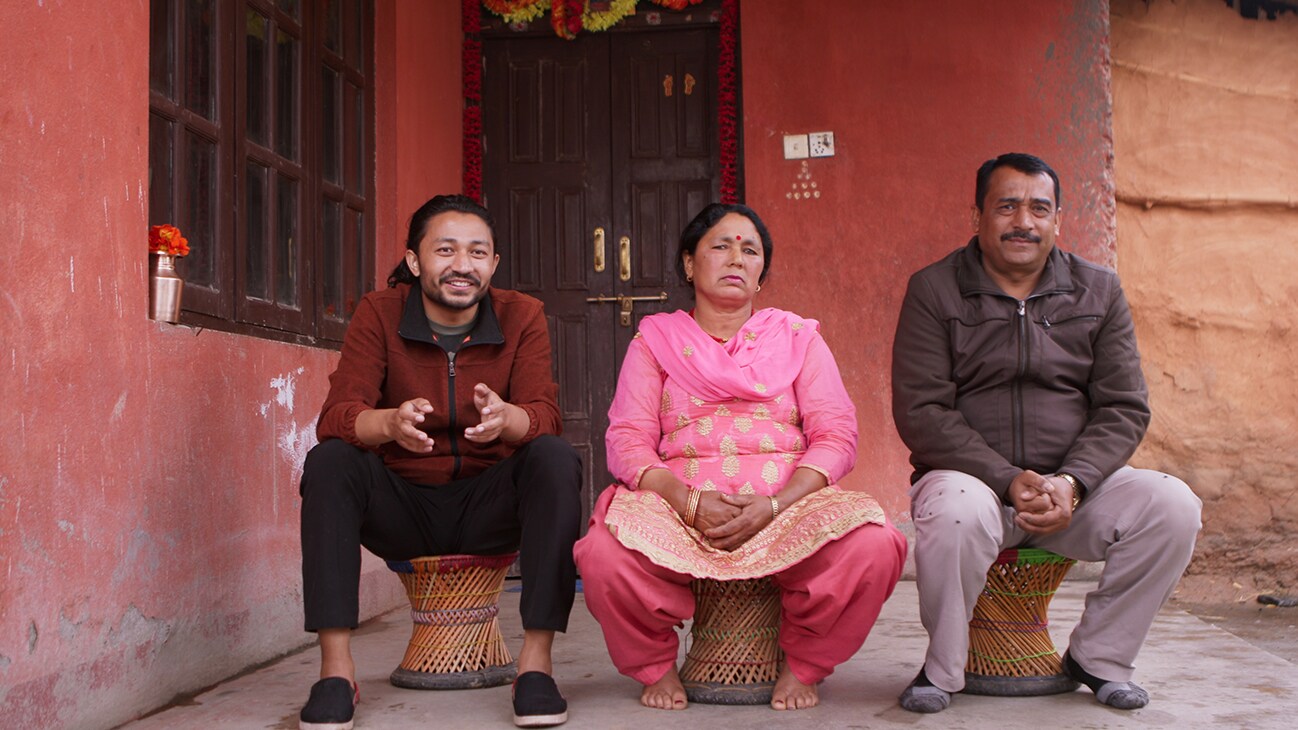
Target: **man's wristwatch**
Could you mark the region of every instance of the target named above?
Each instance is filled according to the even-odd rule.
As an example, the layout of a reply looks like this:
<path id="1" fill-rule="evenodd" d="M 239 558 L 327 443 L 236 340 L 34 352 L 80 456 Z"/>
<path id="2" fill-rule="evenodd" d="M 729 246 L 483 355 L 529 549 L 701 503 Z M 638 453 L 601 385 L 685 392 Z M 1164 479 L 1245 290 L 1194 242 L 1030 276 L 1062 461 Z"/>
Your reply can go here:
<path id="1" fill-rule="evenodd" d="M 1084 488 L 1076 477 L 1070 474 L 1063 472 L 1057 472 L 1054 476 L 1061 478 L 1068 482 L 1072 490 L 1072 509 L 1076 510 L 1081 502 L 1084 492 Z"/>

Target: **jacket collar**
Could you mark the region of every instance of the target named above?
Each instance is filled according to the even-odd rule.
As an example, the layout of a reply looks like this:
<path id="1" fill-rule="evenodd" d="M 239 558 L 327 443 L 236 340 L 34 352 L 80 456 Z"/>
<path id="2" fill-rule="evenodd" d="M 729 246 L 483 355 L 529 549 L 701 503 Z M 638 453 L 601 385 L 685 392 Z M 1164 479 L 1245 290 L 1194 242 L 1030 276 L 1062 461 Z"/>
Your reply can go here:
<path id="1" fill-rule="evenodd" d="M 982 255 L 976 234 L 961 252 L 957 259 L 957 279 L 961 297 L 983 294 L 1008 296 L 988 275 L 982 265 Z M 1029 298 L 1060 292 L 1070 291 L 1074 290 L 1069 263 L 1064 254 L 1056 244 L 1049 255 L 1041 277 Z"/>
<path id="2" fill-rule="evenodd" d="M 417 284 L 407 286 L 405 306 L 397 333 L 404 339 L 436 345 L 422 303 L 422 293 Z M 503 344 L 505 340 L 493 304 L 493 300 L 490 287 L 487 292 L 479 302 L 477 315 L 464 346 L 492 344 Z"/>

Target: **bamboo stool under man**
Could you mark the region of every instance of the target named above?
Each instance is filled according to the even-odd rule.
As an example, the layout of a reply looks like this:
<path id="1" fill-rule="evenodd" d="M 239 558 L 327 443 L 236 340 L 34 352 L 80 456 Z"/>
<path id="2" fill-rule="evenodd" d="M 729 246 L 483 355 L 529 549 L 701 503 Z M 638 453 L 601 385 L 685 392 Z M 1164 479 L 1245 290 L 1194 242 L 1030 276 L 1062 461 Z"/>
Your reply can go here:
<path id="1" fill-rule="evenodd" d="M 1040 549 L 1020 548 L 1003 551 L 988 571 L 986 584 L 975 606 L 970 626 L 970 639 L 964 691 L 971 694 L 1007 696 L 1032 696 L 1071 692 L 1080 685 L 1063 673 L 1060 658 L 1049 635 L 1047 616 L 1050 601 L 1074 560 Z"/>
<path id="2" fill-rule="evenodd" d="M 399 575 L 411 604 L 413 633 L 403 660 L 389 678 L 394 686 L 415 689 L 463 689 L 493 687 L 512 682 L 516 675 L 516 665 L 504 642 L 497 619 L 499 598 L 507 571 L 518 555 L 514 553 L 496 556 L 448 555 L 416 558 L 408 561 L 387 561 L 388 567 Z"/>

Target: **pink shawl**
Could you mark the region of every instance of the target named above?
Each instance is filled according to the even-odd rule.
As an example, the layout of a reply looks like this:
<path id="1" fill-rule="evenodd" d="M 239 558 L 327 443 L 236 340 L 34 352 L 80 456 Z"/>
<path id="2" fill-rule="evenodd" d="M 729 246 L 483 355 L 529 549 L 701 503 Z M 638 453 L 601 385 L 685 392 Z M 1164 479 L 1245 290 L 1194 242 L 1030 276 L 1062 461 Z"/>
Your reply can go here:
<path id="1" fill-rule="evenodd" d="M 767 308 L 756 311 L 732 339 L 724 344 L 718 342 L 700 328 L 690 313 L 681 310 L 652 315 L 641 320 L 639 330 L 655 359 L 667 373 L 689 391 L 706 400 L 719 401 L 734 398 L 750 401 L 764 401 L 788 389 L 800 373 L 813 332 L 818 329 L 818 321 L 798 317 L 784 310 Z"/>

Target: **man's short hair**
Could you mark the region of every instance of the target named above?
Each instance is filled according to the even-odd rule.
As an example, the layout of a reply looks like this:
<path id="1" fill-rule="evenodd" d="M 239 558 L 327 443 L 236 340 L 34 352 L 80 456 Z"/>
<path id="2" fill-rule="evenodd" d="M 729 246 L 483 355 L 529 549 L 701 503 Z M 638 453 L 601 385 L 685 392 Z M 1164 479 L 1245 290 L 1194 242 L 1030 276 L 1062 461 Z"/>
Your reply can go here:
<path id="1" fill-rule="evenodd" d="M 975 197 L 975 204 L 977 211 L 982 212 L 990 178 L 996 169 L 1002 167 L 1009 167 L 1023 173 L 1032 175 L 1046 173 L 1052 179 L 1054 186 L 1055 205 L 1057 209 L 1062 205 L 1059 176 L 1045 161 L 1035 156 L 1024 153 L 1005 153 L 982 164 L 977 171 Z"/>

